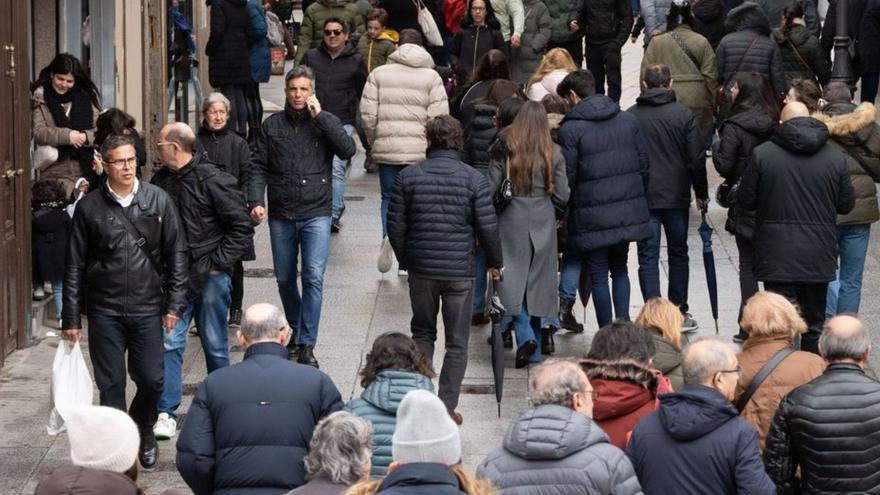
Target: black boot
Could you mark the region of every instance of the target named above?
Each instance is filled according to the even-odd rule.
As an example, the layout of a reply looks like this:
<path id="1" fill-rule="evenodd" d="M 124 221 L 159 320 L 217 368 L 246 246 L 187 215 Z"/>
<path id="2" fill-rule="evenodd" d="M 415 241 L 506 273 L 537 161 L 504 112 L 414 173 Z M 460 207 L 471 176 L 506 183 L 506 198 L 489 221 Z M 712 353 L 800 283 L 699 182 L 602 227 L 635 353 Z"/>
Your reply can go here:
<path id="1" fill-rule="evenodd" d="M 151 471 L 155 469 L 158 459 L 158 445 L 152 428 L 150 428 L 141 430 L 141 444 L 138 454 L 138 458 L 144 471 Z"/>
<path id="2" fill-rule="evenodd" d="M 516 354 L 515 363 L 515 367 L 519 369 L 525 367 L 529 365 L 530 361 L 529 362 L 530 357 L 535 351 L 537 347 L 537 343 L 533 340 L 529 340 L 516 350 Z"/>
<path id="3" fill-rule="evenodd" d="M 299 353 L 298 358 L 299 363 L 319 368 L 318 362 L 314 355 L 314 346 L 303 345 Z"/>
<path id="4" fill-rule="evenodd" d="M 577 333 L 580 333 L 584 331 L 584 326 L 576 320 L 572 312 L 575 301 L 575 299 L 560 298 L 559 307 L 560 305 L 559 318 L 561 328 Z"/>
<path id="5" fill-rule="evenodd" d="M 513 349 L 513 339 L 512 330 L 505 331 L 507 332 L 502 332 L 502 337 L 503 347 L 506 349 Z"/>
<path id="6" fill-rule="evenodd" d="M 541 328 L 541 348 L 542 354 L 550 355 L 555 353 L 555 343 L 554 338 L 555 328 L 551 326 Z"/>
<path id="7" fill-rule="evenodd" d="M 242 309 L 234 309 L 231 310 L 228 322 L 228 326 L 233 327 L 240 327 L 242 315 Z"/>

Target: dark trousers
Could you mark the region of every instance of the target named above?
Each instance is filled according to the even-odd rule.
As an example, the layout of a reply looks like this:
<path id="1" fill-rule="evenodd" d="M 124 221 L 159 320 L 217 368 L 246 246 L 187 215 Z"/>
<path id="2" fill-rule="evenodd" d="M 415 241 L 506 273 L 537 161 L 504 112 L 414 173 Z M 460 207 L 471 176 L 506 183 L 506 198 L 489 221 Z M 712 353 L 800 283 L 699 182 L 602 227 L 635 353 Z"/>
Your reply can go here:
<path id="1" fill-rule="evenodd" d="M 741 302 L 737 322 L 741 321 L 744 306 L 748 299 L 757 293 L 759 289 L 758 281 L 754 274 L 755 250 L 752 240 L 740 235 L 736 235 L 735 239 L 738 252 L 739 264 L 739 278 L 741 297 Z"/>
<path id="2" fill-rule="evenodd" d="M 619 320 L 629 321 L 630 282 L 628 277 L 627 264 L 629 241 L 588 251 L 585 253 L 587 268 L 591 278 L 591 292 L 599 328 L 612 323 L 614 316 Z M 609 292 L 609 273 L 611 280 L 612 287 Z"/>
<path id="3" fill-rule="evenodd" d="M 263 106 L 260 94 L 260 85 L 256 82 L 251 82 L 245 89 L 244 93 L 247 107 L 247 112 L 248 132 L 247 139 L 249 143 L 254 143 L 261 128 L 263 113 Z"/>
<path id="4" fill-rule="evenodd" d="M 605 87 L 605 83 L 607 78 L 607 95 L 616 102 L 620 101 L 622 90 L 621 61 L 621 48 L 617 45 L 616 41 L 610 41 L 600 44 L 593 44 L 587 43 L 586 53 L 587 63 L 587 67 L 593 75 L 595 79 L 597 94 L 606 94 Z"/>
<path id="5" fill-rule="evenodd" d="M 243 297 L 243 265 L 242 261 L 237 261 L 233 267 L 231 298 L 230 311 L 242 309 Z"/>
<path id="6" fill-rule="evenodd" d="M 449 411 L 454 411 L 458 404 L 461 385 L 466 370 L 468 358 L 468 344 L 473 293 L 473 280 L 443 280 L 424 278 L 411 274 L 408 281 L 413 314 L 411 325 L 412 338 L 429 359 L 433 359 L 435 342 L 437 337 L 437 319 L 438 311 L 442 311 L 446 347 L 439 379 L 439 390 L 438 395 Z"/>
<path id="7" fill-rule="evenodd" d="M 880 73 L 875 72 L 873 73 L 867 73 L 861 74 L 861 102 L 867 102 L 874 103 L 878 90 L 878 85 L 880 85 Z"/>
<path id="8" fill-rule="evenodd" d="M 687 240 L 688 230 L 688 208 L 676 208 L 674 209 L 654 209 L 650 211 L 650 224 L 652 231 L 651 237 L 638 243 L 638 252 L 639 266 L 638 273 L 641 292 L 645 301 L 661 295 L 659 264 L 661 241 L 661 229 L 666 232 L 669 274 L 668 299 L 680 307 L 683 313 L 688 311 L 689 260 Z"/>
<path id="9" fill-rule="evenodd" d="M 557 43 L 552 41 L 548 44 L 547 49 L 548 50 L 555 48 L 563 48 L 567 50 L 571 56 L 576 66 L 580 68 L 583 62 L 583 37 L 580 37 L 575 40 L 567 41 L 569 42 Z"/>
<path id="10" fill-rule="evenodd" d="M 243 137 L 247 138 L 249 116 L 248 115 L 248 102 L 247 97 L 248 89 L 248 85 L 244 84 L 239 84 L 235 85 L 228 85 L 217 88 L 230 102 L 230 109 L 228 123 L 228 128 Z"/>
<path id="11" fill-rule="evenodd" d="M 818 341 L 821 334 L 825 318 L 825 309 L 828 283 L 793 283 L 764 281 L 765 290 L 780 294 L 799 307 L 801 315 L 808 327 L 807 332 L 801 337 L 801 350 L 818 354 Z"/>
<path id="12" fill-rule="evenodd" d="M 133 317 L 109 316 L 91 313 L 88 317 L 89 326 L 88 333 L 89 348 L 96 384 L 99 390 L 101 405 L 126 411 L 126 351 L 128 371 L 137 387 L 136 393 L 127 411 L 141 431 L 152 430 L 158 415 L 157 409 L 164 382 L 164 348 L 161 316 Z"/>

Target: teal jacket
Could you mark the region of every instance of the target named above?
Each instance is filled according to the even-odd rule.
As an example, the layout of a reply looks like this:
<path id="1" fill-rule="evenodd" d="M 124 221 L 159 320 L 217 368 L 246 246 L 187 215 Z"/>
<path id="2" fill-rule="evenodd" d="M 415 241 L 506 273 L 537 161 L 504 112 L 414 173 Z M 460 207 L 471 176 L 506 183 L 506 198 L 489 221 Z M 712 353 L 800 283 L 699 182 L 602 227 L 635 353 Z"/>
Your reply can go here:
<path id="1" fill-rule="evenodd" d="M 351 400 L 346 406 L 345 410 L 370 421 L 374 427 L 373 438 L 373 450 L 371 476 L 380 477 L 385 475 L 392 460 L 392 437 L 396 428 L 396 413 L 402 399 L 408 392 L 419 389 L 433 392 L 434 388 L 430 379 L 418 373 L 398 370 L 386 370 L 380 372 L 375 379 L 362 393 L 360 398 Z"/>

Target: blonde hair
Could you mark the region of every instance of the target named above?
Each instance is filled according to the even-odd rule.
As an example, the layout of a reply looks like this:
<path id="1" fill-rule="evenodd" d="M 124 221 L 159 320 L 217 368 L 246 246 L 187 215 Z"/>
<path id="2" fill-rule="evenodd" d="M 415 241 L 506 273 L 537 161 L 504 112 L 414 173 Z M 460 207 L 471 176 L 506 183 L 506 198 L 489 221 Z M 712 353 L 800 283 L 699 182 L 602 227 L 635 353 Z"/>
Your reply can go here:
<path id="1" fill-rule="evenodd" d="M 681 348 L 681 328 L 684 318 L 679 307 L 667 299 L 659 297 L 655 297 L 648 300 L 640 312 L 636 320 L 636 323 L 650 330 L 660 333 L 663 337 L 678 348 Z"/>
<path id="2" fill-rule="evenodd" d="M 553 71 L 562 69 L 571 72 L 579 70 L 568 51 L 563 48 L 553 48 L 544 55 L 540 64 L 534 75 L 530 79 L 526 85 L 526 89 L 533 84 L 541 81 L 548 74 Z"/>
<path id="3" fill-rule="evenodd" d="M 751 336 L 770 336 L 781 335 L 792 336 L 806 331 L 807 325 L 798 313 L 797 309 L 788 299 L 778 294 L 766 291 L 760 291 L 746 301 L 740 325 Z"/>
<path id="4" fill-rule="evenodd" d="M 460 464 L 449 466 L 450 471 L 455 475 L 459 482 L 461 488 L 467 495 L 494 495 L 496 492 L 488 481 L 474 478 L 466 473 Z M 351 487 L 345 494 L 348 495 L 372 495 L 377 493 L 384 479 L 378 479 L 361 482 Z"/>

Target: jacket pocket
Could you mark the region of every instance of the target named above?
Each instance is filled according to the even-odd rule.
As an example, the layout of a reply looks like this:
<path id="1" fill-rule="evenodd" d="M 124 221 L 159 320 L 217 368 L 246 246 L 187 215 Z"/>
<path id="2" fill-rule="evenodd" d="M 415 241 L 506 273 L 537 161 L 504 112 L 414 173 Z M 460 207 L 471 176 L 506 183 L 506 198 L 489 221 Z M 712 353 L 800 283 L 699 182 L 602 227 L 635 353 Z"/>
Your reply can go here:
<path id="1" fill-rule="evenodd" d="M 310 208 L 315 206 L 330 197 L 330 174 L 307 174 L 298 176 L 298 185 L 300 192 L 300 203 L 305 208 Z"/>

